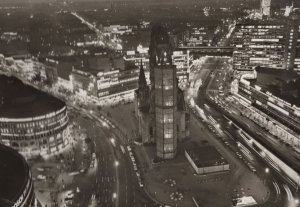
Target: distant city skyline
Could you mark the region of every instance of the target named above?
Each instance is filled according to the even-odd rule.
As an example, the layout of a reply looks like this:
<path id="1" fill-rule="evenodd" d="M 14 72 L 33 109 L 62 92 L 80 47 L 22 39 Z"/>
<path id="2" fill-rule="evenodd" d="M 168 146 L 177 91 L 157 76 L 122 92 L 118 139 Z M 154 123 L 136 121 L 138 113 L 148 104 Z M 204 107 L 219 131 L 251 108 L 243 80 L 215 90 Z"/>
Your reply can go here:
<path id="1" fill-rule="evenodd" d="M 194 206 L 221 207 L 225 206 L 300 207 L 300 17 L 299 0 L 292 5 L 292 0 L 0 0 L 0 192 L 0 207 L 43 207 L 47 206 L 64 207 L 123 207 Z"/>
<path id="2" fill-rule="evenodd" d="M 47 3 L 62 2 L 66 1 L 67 2 L 90 3 L 108 3 L 129 2 L 142 2 L 150 4 L 153 3 L 157 4 L 161 3 L 180 4 L 198 4 L 211 5 L 215 7 L 226 7 L 229 5 L 227 4 L 245 3 L 259 6 L 260 0 L 200 0 L 202 1 L 194 0 L 141 0 L 0 0 L 0 7 L 2 3 L 3 4 L 26 4 Z M 272 0 L 272 3 L 271 7 L 275 7 L 274 6 L 283 8 L 287 5 L 291 4 L 293 0 Z M 294 7 L 298 7 L 300 6 L 300 2 L 296 0 L 297 1 L 294 0 Z"/>

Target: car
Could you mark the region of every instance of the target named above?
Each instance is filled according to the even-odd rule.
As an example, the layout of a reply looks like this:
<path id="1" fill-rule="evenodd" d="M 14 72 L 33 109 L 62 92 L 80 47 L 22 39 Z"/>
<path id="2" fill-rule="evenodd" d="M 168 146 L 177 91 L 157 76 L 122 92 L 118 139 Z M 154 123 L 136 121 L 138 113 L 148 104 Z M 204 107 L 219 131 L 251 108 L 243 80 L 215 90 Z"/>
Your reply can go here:
<path id="1" fill-rule="evenodd" d="M 43 172 L 46 170 L 43 168 L 37 168 L 38 171 Z"/>
<path id="2" fill-rule="evenodd" d="M 67 205 L 68 206 L 73 204 L 72 200 L 74 199 L 72 198 L 66 198 L 64 199 Z"/>
<path id="3" fill-rule="evenodd" d="M 38 180 L 46 180 L 46 176 L 44 175 L 39 174 L 37 177 Z"/>
<path id="4" fill-rule="evenodd" d="M 257 171 L 255 170 L 257 169 L 253 168 L 250 170 L 255 173 Z"/>
<path id="5" fill-rule="evenodd" d="M 69 191 L 66 196 L 66 198 L 71 199 L 74 197 L 74 193 L 71 191 Z"/>

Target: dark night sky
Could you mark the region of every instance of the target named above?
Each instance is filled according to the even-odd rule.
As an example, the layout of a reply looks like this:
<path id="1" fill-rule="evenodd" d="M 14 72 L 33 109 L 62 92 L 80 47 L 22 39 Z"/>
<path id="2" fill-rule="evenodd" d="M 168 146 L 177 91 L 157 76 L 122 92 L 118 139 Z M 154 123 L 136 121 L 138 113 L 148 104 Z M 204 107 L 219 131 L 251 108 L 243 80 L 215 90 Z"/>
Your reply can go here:
<path id="1" fill-rule="evenodd" d="M 0 0 L 0 3 L 5 2 L 25 2 L 29 3 L 30 2 L 34 3 L 37 2 L 62 2 L 65 0 Z M 122 0 L 71 0 L 74 2 L 88 2 L 86 1 L 93 2 L 105 2 L 109 1 L 113 2 L 124 1 Z M 208 1 L 206 0 L 158 0 L 161 1 L 178 2 L 199 2 Z M 222 2 L 239 2 L 248 1 L 246 2 L 253 1 L 258 1 L 259 3 L 259 0 L 222 0 Z M 286 3 L 291 1 L 293 0 L 271 0 L 275 2 L 279 2 Z M 128 1 L 144 1 L 148 2 L 153 1 L 159 1 L 157 0 L 125 0 Z M 221 0 L 210 0 L 210 2 L 219 1 Z M 298 0 L 295 0 L 295 2 L 296 4 Z"/>
<path id="2" fill-rule="evenodd" d="M 247 3 L 251 2 L 255 2 L 259 5 L 260 0 L 125 0 L 127 2 L 138 2 L 157 3 L 162 2 L 166 3 L 167 2 L 171 4 L 174 3 L 188 3 L 186 4 L 192 3 L 196 3 L 213 4 L 213 5 L 222 7 L 227 4 L 234 3 L 238 3 L 247 2 Z M 2 2 L 3 3 L 15 4 L 22 3 L 32 3 L 53 2 L 62 2 L 66 1 L 75 2 L 99 2 L 97 3 L 104 2 L 118 2 L 125 1 L 123 0 L 0 0 L 0 6 Z M 272 0 L 272 4 L 280 7 L 283 7 L 288 4 L 291 4 L 292 0 Z M 296 7 L 300 7 L 300 1 L 298 0 L 294 0 L 294 4 Z"/>

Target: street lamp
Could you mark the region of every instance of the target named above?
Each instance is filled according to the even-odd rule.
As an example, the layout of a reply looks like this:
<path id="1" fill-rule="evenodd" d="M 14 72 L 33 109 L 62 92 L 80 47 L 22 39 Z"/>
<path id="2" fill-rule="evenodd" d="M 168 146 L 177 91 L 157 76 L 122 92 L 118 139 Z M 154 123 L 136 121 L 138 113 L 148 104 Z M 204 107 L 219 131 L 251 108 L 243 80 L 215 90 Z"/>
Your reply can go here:
<path id="1" fill-rule="evenodd" d="M 113 145 L 115 145 L 115 140 L 116 139 L 112 138 L 110 140 Z"/>
<path id="2" fill-rule="evenodd" d="M 265 184 L 267 180 L 267 175 L 269 172 L 270 171 L 268 167 L 266 168 L 265 169 L 266 176 L 265 174 L 263 182 Z"/>
<path id="3" fill-rule="evenodd" d="M 112 198 L 115 199 L 117 198 L 117 194 L 115 193 L 114 192 Z"/>
<path id="4" fill-rule="evenodd" d="M 265 173 L 269 174 L 267 173 L 269 173 L 269 168 L 265 168 Z"/>
<path id="5" fill-rule="evenodd" d="M 115 166 L 118 167 L 119 165 L 119 161 L 115 161 Z"/>

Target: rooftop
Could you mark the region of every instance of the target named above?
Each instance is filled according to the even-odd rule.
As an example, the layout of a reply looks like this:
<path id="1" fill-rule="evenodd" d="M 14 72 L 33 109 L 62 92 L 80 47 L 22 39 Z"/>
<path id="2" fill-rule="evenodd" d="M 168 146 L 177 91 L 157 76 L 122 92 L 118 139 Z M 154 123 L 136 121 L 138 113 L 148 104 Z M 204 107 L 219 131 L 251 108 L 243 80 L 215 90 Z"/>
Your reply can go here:
<path id="1" fill-rule="evenodd" d="M 203 167 L 214 166 L 224 164 L 228 164 L 227 162 L 219 152 L 212 146 L 195 146 L 190 149 L 186 149 L 186 151 L 192 159 L 198 168 L 199 167 Z"/>
<path id="2" fill-rule="evenodd" d="M 44 115 L 48 113 L 56 111 L 62 108 L 65 104 L 64 102 L 56 98 L 38 90 L 30 86 L 23 84 L 19 79 L 12 77 L 8 77 L 0 74 L 0 118 L 23 118 L 34 117 Z"/>
<path id="3" fill-rule="evenodd" d="M 257 85 L 261 87 L 263 92 L 264 91 L 268 91 L 274 95 L 292 104 L 292 105 L 296 105 L 299 106 L 300 100 L 299 94 L 300 82 L 300 75 L 292 71 L 273 69 L 261 68 L 257 70 L 257 79 L 254 81 L 250 81 L 252 85 Z"/>
<path id="4" fill-rule="evenodd" d="M 125 69 L 125 65 L 123 57 L 119 57 L 111 58 L 106 55 L 100 55 L 94 56 L 90 55 L 92 56 L 68 56 L 58 57 L 52 58 L 59 62 L 58 63 L 57 69 L 58 73 L 58 76 L 68 81 L 71 74 L 73 66 L 75 69 L 95 75 L 100 72 L 106 72 L 110 71 L 114 69 L 123 70 Z"/>
<path id="5" fill-rule="evenodd" d="M 22 156 L 16 151 L 10 148 L 0 144 L 0 187 L 0 206 L 5 207 L 12 206 L 11 202 L 15 202 L 21 194 L 22 194 L 29 176 L 29 168 L 26 162 Z"/>
<path id="6" fill-rule="evenodd" d="M 239 21 L 238 25 L 284 25 L 292 18 L 290 17 L 278 16 L 280 17 L 276 17 L 265 19 L 243 19 L 240 23 Z"/>

